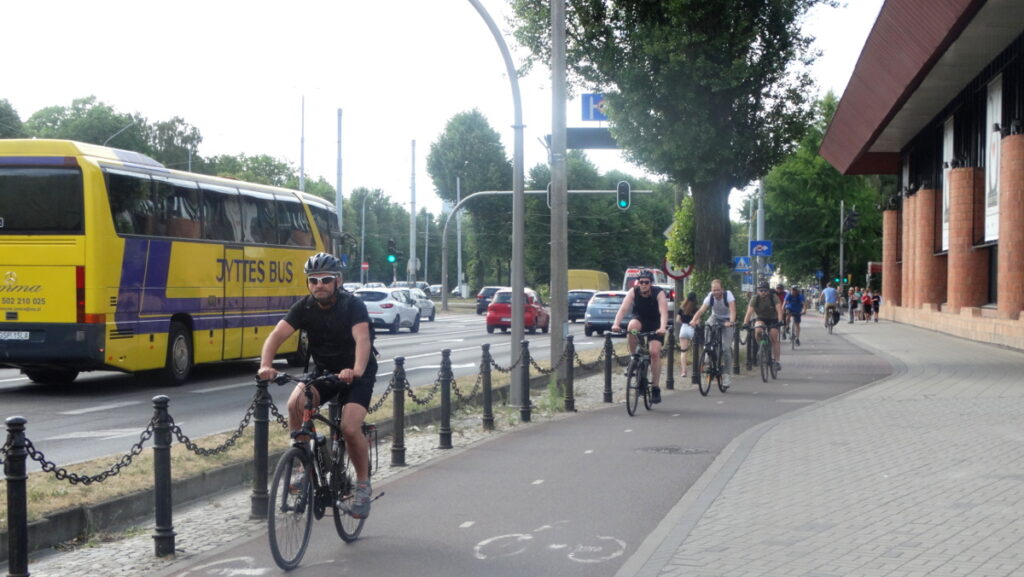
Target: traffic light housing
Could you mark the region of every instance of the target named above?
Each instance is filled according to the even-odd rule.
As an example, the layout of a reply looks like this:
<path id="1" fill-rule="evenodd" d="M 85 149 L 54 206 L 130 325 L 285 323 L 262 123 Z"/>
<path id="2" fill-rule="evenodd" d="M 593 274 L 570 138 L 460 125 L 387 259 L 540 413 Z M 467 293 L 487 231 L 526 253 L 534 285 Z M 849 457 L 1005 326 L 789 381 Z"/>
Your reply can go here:
<path id="1" fill-rule="evenodd" d="M 859 213 L 855 210 L 851 210 L 845 214 L 843 225 L 844 231 L 849 231 L 856 227 L 858 222 L 859 217 Z"/>
<path id="2" fill-rule="evenodd" d="M 387 242 L 387 248 L 386 257 L 388 263 L 394 263 L 398 260 L 395 240 L 393 238 L 389 238 Z"/>
<path id="3" fill-rule="evenodd" d="M 631 199 L 631 189 L 630 184 L 626 181 L 621 181 L 617 184 L 616 191 L 616 206 L 621 210 L 626 210 L 630 207 Z"/>

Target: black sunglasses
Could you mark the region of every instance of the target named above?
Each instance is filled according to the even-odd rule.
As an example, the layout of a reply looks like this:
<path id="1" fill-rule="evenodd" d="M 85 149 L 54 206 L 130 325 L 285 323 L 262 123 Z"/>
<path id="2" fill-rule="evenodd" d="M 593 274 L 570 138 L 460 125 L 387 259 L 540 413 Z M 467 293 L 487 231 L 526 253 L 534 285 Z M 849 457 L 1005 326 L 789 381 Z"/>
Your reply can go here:
<path id="1" fill-rule="evenodd" d="M 640 280 L 636 281 L 636 284 L 651 284 L 650 281 L 646 280 Z"/>
<path id="2" fill-rule="evenodd" d="M 326 284 L 335 282 L 337 278 L 336 276 L 326 276 L 324 277 L 307 277 L 308 283 L 312 285 L 322 284 Z"/>

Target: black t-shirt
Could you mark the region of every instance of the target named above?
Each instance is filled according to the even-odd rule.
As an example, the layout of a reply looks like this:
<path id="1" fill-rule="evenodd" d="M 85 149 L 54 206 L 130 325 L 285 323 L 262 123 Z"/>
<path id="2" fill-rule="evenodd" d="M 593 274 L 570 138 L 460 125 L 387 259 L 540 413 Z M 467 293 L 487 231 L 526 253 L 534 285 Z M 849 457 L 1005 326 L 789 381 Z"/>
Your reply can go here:
<path id="1" fill-rule="evenodd" d="M 654 331 L 660 328 L 661 322 L 660 310 L 658 302 L 658 294 L 662 292 L 662 288 L 652 285 L 649 296 L 643 297 L 640 293 L 640 287 L 634 287 L 633 313 L 634 318 L 640 319 L 642 331 Z"/>
<path id="2" fill-rule="evenodd" d="M 352 334 L 352 326 L 361 323 L 371 323 L 365 304 L 359 299 L 346 292 L 339 291 L 334 305 L 327 309 L 321 308 L 312 296 L 306 296 L 291 307 L 284 320 L 294 328 L 305 330 L 307 334 L 312 358 L 317 367 L 336 373 L 346 368 L 353 368 L 355 363 L 355 350 L 356 344 Z M 376 360 L 371 351 L 368 359 L 366 372 L 372 374 L 376 372 Z"/>

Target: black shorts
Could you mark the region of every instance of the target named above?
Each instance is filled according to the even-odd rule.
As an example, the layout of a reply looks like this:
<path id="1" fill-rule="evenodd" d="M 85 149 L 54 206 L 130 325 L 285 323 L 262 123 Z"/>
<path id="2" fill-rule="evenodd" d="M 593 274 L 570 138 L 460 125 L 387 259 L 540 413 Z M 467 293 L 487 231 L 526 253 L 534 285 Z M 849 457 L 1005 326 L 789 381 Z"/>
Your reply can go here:
<path id="1" fill-rule="evenodd" d="M 321 404 L 325 404 L 337 397 L 342 406 L 348 403 L 356 403 L 369 410 L 376 378 L 376 367 L 369 368 L 360 378 L 355 380 L 349 385 L 337 381 L 329 382 L 319 382 L 313 385 L 319 395 Z"/>
<path id="2" fill-rule="evenodd" d="M 795 324 L 801 324 L 802 312 L 786 311 L 790 318 L 792 318 Z"/>

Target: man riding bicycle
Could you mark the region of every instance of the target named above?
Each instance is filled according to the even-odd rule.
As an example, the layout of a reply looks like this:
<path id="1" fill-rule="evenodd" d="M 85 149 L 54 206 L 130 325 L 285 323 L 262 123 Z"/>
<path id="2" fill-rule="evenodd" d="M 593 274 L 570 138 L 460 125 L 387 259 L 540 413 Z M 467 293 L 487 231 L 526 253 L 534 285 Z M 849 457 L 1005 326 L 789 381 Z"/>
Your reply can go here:
<path id="1" fill-rule="evenodd" d="M 628 292 L 617 313 L 611 328 L 613 332 L 620 332 L 622 319 L 628 315 L 630 319 L 628 325 L 628 343 L 630 354 L 634 353 L 638 344 L 634 331 L 643 332 L 657 332 L 648 340 L 651 359 L 651 385 L 651 403 L 661 403 L 659 383 L 661 368 L 661 353 L 668 320 L 667 298 L 665 292 L 659 287 L 653 285 L 654 274 L 649 270 L 642 270 L 636 281 L 636 285 Z"/>
<path id="2" fill-rule="evenodd" d="M 711 282 L 711 291 L 704 300 L 701 306 L 694 315 L 690 324 L 696 328 L 700 323 L 704 312 L 710 309 L 712 314 L 709 319 L 709 324 L 721 324 L 723 328 L 722 333 L 722 363 L 725 386 L 731 385 L 732 347 L 734 336 L 734 327 L 736 316 L 736 300 L 732 292 L 724 289 L 720 280 L 716 279 Z"/>
<path id="3" fill-rule="evenodd" d="M 787 325 L 792 318 L 792 337 L 796 345 L 800 345 L 799 335 L 802 315 L 806 312 L 807 305 L 805 296 L 801 292 L 797 285 L 793 285 L 783 301 L 783 310 L 784 316 L 783 323 Z"/>
<path id="4" fill-rule="evenodd" d="M 838 323 L 839 318 L 838 299 L 838 291 L 830 281 L 824 291 L 823 289 L 822 296 L 824 303 L 825 325 L 827 326 L 828 322 L 827 321 L 829 315 L 832 315 L 833 321 L 833 325 Z"/>
<path id="5" fill-rule="evenodd" d="M 277 324 L 264 343 L 258 376 L 262 380 L 270 380 L 278 374 L 271 364 L 280 345 L 298 329 L 306 332 L 312 358 L 318 371 L 327 371 L 336 375 L 340 382 L 314 385 L 313 402 L 317 406 L 338 396 L 342 407 L 342 431 L 357 478 L 356 489 L 351 509 L 354 518 L 368 518 L 372 491 L 369 478 L 369 446 L 362 429 L 375 383 L 377 362 L 372 352 L 370 319 L 365 305 L 360 299 L 341 289 L 341 265 L 337 258 L 327 253 L 319 253 L 307 259 L 304 268 L 310 294 L 294 304 L 285 317 Z M 300 430 L 305 403 L 304 384 L 300 383 L 293 391 L 288 402 L 289 428 L 294 431 Z"/>
<path id="6" fill-rule="evenodd" d="M 755 328 L 755 338 L 761 339 L 761 331 L 767 328 L 772 342 L 772 353 L 775 360 L 775 372 L 781 371 L 780 355 L 781 349 L 779 337 L 779 328 L 782 315 L 782 303 L 775 292 L 771 291 L 768 283 L 763 283 L 758 286 L 756 295 L 750 300 L 744 320 L 744 325 L 748 325 L 752 317 L 756 317 Z"/>

